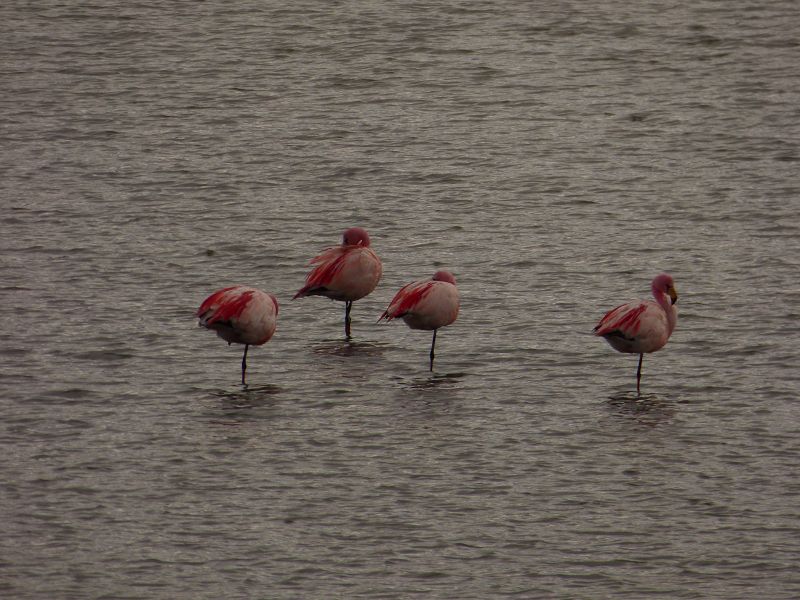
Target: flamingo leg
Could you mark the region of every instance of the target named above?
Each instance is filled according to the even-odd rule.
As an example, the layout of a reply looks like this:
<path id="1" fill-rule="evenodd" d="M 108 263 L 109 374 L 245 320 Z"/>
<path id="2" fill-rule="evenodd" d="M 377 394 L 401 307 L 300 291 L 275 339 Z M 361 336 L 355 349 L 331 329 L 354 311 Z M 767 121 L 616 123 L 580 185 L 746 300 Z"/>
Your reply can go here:
<path id="1" fill-rule="evenodd" d="M 430 353 L 430 371 L 433 371 L 434 354 L 434 350 L 436 339 L 436 335 L 437 331 L 438 330 L 434 329 L 432 343 Z"/>
<path id="2" fill-rule="evenodd" d="M 351 319 L 350 314 L 352 307 L 353 301 L 345 301 L 345 330 L 346 338 L 351 338 Z"/>
<path id="3" fill-rule="evenodd" d="M 245 348 L 242 360 L 242 379 L 241 381 L 242 385 L 245 385 L 246 360 L 249 347 L 249 345 L 245 343 Z"/>
<path id="4" fill-rule="evenodd" d="M 643 354 L 640 354 L 638 363 L 637 374 L 637 394 L 640 394 L 640 387 L 641 373 L 643 357 Z"/>

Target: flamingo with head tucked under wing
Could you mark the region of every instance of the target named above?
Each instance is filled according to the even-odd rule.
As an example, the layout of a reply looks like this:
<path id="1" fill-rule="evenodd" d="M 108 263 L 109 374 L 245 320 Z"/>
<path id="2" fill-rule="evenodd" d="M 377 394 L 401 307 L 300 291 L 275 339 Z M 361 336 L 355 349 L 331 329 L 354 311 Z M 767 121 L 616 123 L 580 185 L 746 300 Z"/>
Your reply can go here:
<path id="1" fill-rule="evenodd" d="M 594 329 L 595 335 L 603 337 L 615 349 L 621 352 L 639 354 L 637 373 L 637 393 L 640 393 L 640 383 L 643 354 L 657 351 L 666 344 L 676 326 L 677 318 L 677 309 L 674 305 L 678 298 L 673 279 L 669 274 L 663 273 L 653 279 L 651 289 L 655 301 L 641 300 L 621 305 L 606 313 Z"/>
<path id="2" fill-rule="evenodd" d="M 449 271 L 441 270 L 435 273 L 431 279 L 420 280 L 407 284 L 398 291 L 387 308 L 378 320 L 384 319 L 388 321 L 394 318 L 402 318 L 411 329 L 434 330 L 430 353 L 430 370 L 433 371 L 434 352 L 437 330 L 442 327 L 452 324 L 456 319 L 459 311 L 459 296 L 455 278 Z"/>
<path id="3" fill-rule="evenodd" d="M 325 249 L 308 263 L 315 266 L 307 275 L 305 284 L 295 295 L 293 299 L 309 296 L 318 295 L 345 302 L 345 334 L 348 340 L 351 336 L 351 311 L 353 302 L 366 296 L 374 290 L 382 274 L 382 263 L 370 246 L 370 237 L 363 228 L 353 227 L 344 231 L 341 245 Z"/>
<path id="4" fill-rule="evenodd" d="M 254 288 L 239 285 L 224 288 L 215 292 L 205 299 L 195 314 L 199 319 L 199 325 L 214 331 L 229 344 L 236 343 L 245 345 L 242 361 L 242 384 L 245 385 L 246 360 L 249 346 L 263 344 L 270 340 L 275 331 L 279 306 L 275 296 Z"/>

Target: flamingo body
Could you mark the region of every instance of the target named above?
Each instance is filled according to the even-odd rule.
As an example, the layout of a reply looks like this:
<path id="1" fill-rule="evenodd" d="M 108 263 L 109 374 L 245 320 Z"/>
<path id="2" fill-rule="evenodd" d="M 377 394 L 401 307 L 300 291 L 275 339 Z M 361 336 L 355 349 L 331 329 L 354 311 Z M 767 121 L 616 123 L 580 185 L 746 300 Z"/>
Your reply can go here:
<path id="1" fill-rule="evenodd" d="M 315 268 L 306 276 L 306 283 L 295 295 L 293 299 L 315 295 L 324 296 L 336 301 L 356 301 L 366 296 L 374 290 L 382 274 L 382 265 L 380 260 L 371 248 L 359 246 L 339 246 L 326 249 L 309 262 Z"/>
<path id="2" fill-rule="evenodd" d="M 451 324 L 456 320 L 459 310 L 459 297 L 454 277 L 448 272 L 441 271 L 436 273 L 432 279 L 421 280 L 410 283 L 400 289 L 380 318 L 388 321 L 397 318 L 402 318 L 411 329 L 434 330 Z"/>
<path id="3" fill-rule="evenodd" d="M 333 300 L 344 301 L 346 305 L 345 330 L 347 337 L 350 337 L 350 312 L 353 302 L 366 296 L 374 290 L 382 276 L 382 264 L 378 256 L 370 247 L 370 238 L 366 231 L 358 226 L 344 231 L 342 245 L 325 249 L 308 263 L 315 267 L 307 274 L 305 285 L 295 294 L 294 299 L 310 296 L 324 296 Z"/>
<path id="4" fill-rule="evenodd" d="M 674 305 L 678 298 L 673 279 L 669 274 L 661 274 L 654 278 L 651 284 L 652 293 L 655 300 L 642 300 L 630 302 L 619 306 L 607 312 L 601 319 L 594 329 L 594 334 L 602 337 L 615 349 L 621 352 L 639 354 L 640 358 L 637 373 L 637 392 L 639 391 L 642 359 L 644 353 L 654 352 L 664 347 L 669 339 L 677 323 L 677 309 Z"/>
<path id="5" fill-rule="evenodd" d="M 279 305 L 275 296 L 251 287 L 237 285 L 218 290 L 206 298 L 197 311 L 196 315 L 199 320 L 199 325 L 216 332 L 218 336 L 230 344 L 235 343 L 245 345 L 242 366 L 242 383 L 245 384 L 246 359 L 248 347 L 252 345 L 263 345 L 271 339 L 276 328 Z"/>
<path id="6" fill-rule="evenodd" d="M 460 303 L 455 277 L 449 271 L 437 271 L 431 279 L 415 281 L 404 286 L 398 291 L 384 312 L 379 319 L 389 321 L 395 318 L 401 318 L 412 329 L 434 331 L 430 355 L 430 369 L 433 370 L 434 350 L 437 329 L 452 324 L 457 319 Z"/>
<path id="7" fill-rule="evenodd" d="M 669 321 L 665 312 L 660 305 L 652 301 L 636 301 L 621 305 L 611 310 L 603 317 L 595 330 L 595 334 L 603 337 L 615 349 L 621 352 L 638 354 L 655 352 L 663 347 L 668 340 L 671 333 Z"/>

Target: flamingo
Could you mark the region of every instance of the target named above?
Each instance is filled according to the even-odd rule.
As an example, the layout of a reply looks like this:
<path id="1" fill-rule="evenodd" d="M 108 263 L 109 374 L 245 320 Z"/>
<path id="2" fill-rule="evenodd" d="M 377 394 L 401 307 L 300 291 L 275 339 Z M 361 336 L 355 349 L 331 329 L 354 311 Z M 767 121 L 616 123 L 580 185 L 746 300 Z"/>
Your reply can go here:
<path id="1" fill-rule="evenodd" d="M 245 385 L 246 361 L 249 345 L 261 345 L 270 340 L 275 331 L 279 308 L 277 298 L 273 295 L 251 287 L 238 285 L 217 290 L 203 301 L 196 314 L 199 319 L 199 326 L 215 331 L 217 335 L 230 344 L 236 343 L 245 345 L 242 361 L 242 385 Z"/>
<path id="2" fill-rule="evenodd" d="M 669 274 L 661 273 L 652 280 L 651 289 L 655 302 L 650 300 L 640 300 L 621 305 L 607 312 L 593 330 L 595 335 L 603 337 L 616 351 L 639 354 L 637 373 L 637 394 L 640 393 L 640 383 L 643 354 L 654 352 L 664 347 L 676 326 L 677 318 L 677 309 L 674 305 L 678 298 L 673 279 Z"/>
<path id="3" fill-rule="evenodd" d="M 435 273 L 431 279 L 418 280 L 408 284 L 401 288 L 394 297 L 386 310 L 377 321 L 384 319 L 388 321 L 400 317 L 411 329 L 434 330 L 430 353 L 430 370 L 433 371 L 434 353 L 437 332 L 439 328 L 452 324 L 457 318 L 459 310 L 459 296 L 455 278 L 449 271 L 441 270 Z"/>
<path id="4" fill-rule="evenodd" d="M 341 245 L 327 248 L 309 262 L 314 268 L 307 274 L 305 285 L 294 295 L 293 299 L 309 296 L 318 295 L 345 302 L 345 334 L 348 340 L 351 336 L 351 311 L 353 302 L 366 296 L 374 290 L 382 274 L 382 264 L 378 256 L 370 247 L 370 238 L 365 229 L 358 227 L 353 227 L 344 231 Z"/>

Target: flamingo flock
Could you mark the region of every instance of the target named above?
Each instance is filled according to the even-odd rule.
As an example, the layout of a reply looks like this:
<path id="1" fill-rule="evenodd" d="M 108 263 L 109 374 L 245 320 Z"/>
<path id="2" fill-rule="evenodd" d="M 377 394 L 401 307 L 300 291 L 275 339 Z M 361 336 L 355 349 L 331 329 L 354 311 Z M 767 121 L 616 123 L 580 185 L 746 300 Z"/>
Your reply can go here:
<path id="1" fill-rule="evenodd" d="M 370 246 L 370 237 L 362 227 L 352 227 L 343 232 L 341 245 L 326 248 L 309 262 L 312 268 L 305 278 L 305 282 L 292 299 L 314 296 L 322 296 L 345 303 L 344 331 L 347 341 L 352 337 L 351 309 L 354 302 L 367 296 L 375 290 L 382 276 L 383 267 L 380 259 Z M 623 304 L 607 312 L 594 328 L 594 335 L 602 337 L 617 351 L 639 355 L 635 389 L 639 394 L 643 354 L 654 352 L 664 347 L 676 326 L 677 318 L 676 302 L 678 298 L 673 278 L 665 272 L 653 278 L 651 288 L 654 300 L 641 300 Z M 215 291 L 202 302 L 196 313 L 201 326 L 213 331 L 229 344 L 244 344 L 241 368 L 241 384 L 246 385 L 247 356 L 249 347 L 266 344 L 275 334 L 279 305 L 276 296 L 252 287 L 237 285 Z M 429 359 L 429 370 L 433 371 L 437 330 L 455 322 L 459 314 L 460 300 L 454 274 L 440 269 L 431 278 L 414 281 L 405 285 L 396 293 L 377 322 L 401 318 L 410 329 L 433 331 Z"/>

